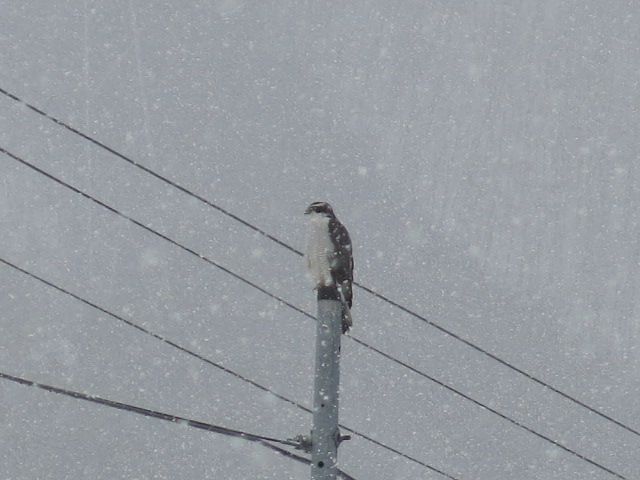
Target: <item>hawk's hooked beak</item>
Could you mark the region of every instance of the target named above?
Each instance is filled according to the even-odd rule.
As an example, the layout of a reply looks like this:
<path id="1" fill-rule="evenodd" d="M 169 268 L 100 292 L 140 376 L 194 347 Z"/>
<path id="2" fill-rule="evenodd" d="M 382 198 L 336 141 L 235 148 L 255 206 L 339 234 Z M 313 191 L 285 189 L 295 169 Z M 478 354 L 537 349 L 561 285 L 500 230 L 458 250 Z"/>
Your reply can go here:
<path id="1" fill-rule="evenodd" d="M 305 211 L 304 214 L 307 215 L 305 214 L 310 214 L 312 212 L 311 207 L 310 205 Z"/>

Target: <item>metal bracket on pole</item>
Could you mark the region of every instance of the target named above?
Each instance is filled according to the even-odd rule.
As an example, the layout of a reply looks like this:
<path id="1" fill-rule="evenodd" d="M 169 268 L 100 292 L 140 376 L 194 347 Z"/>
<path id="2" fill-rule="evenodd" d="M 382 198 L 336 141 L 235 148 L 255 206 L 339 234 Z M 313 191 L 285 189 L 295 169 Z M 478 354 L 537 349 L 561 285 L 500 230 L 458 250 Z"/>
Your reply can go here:
<path id="1" fill-rule="evenodd" d="M 307 453 L 311 453 L 312 440 L 310 436 L 300 434 L 288 440 L 297 444 L 294 448 L 298 450 L 301 450 Z"/>

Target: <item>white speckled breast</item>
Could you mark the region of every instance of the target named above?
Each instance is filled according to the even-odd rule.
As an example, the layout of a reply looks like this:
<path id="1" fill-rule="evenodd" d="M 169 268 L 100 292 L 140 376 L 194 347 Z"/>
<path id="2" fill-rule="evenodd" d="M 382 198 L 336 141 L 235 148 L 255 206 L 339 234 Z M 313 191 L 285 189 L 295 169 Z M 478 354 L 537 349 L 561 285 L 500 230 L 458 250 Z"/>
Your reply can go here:
<path id="1" fill-rule="evenodd" d="M 329 235 L 329 217 L 315 213 L 310 213 L 310 218 L 306 256 L 310 275 L 316 287 L 323 286 L 328 286 L 333 284 L 330 266 L 330 255 L 333 251 L 334 247 Z"/>

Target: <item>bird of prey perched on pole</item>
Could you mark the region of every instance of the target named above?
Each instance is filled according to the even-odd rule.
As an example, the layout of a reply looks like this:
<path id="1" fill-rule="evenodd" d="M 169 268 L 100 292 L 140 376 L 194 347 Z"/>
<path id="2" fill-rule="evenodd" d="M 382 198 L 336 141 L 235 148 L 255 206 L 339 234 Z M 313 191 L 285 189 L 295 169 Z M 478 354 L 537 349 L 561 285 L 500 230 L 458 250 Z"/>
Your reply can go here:
<path id="1" fill-rule="evenodd" d="M 350 309 L 352 305 L 352 288 L 354 263 L 352 253 L 352 244 L 347 230 L 344 226 L 336 217 L 331 206 L 325 202 L 313 202 L 304 213 L 310 218 L 306 257 L 308 269 L 316 288 L 336 286 L 343 304 L 342 330 L 345 334 L 352 325 Z"/>

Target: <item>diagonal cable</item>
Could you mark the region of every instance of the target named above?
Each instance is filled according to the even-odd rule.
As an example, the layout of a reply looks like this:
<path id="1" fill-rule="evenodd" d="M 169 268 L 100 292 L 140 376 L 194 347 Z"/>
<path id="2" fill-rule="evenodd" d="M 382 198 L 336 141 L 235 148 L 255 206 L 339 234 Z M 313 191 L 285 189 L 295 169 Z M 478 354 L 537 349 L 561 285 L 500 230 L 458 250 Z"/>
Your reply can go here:
<path id="1" fill-rule="evenodd" d="M 311 409 L 274 391 L 239 373 L 187 348 L 111 311 L 96 304 L 70 291 L 51 282 L 0 257 L 0 262 L 60 292 L 65 294 L 142 332 L 208 364 L 284 401 L 295 407 L 308 413 L 312 413 Z M 552 439 L 513 419 L 493 408 L 448 385 L 442 381 L 423 372 L 351 335 L 346 336 L 358 344 L 377 353 L 390 360 L 435 383 L 441 387 L 473 403 L 477 406 L 494 414 L 516 426 L 542 439 L 592 465 L 619 478 L 625 478 L 616 472 L 604 466 Z M 359 436 L 398 455 L 405 456 L 403 453 L 351 428 L 344 425 L 340 425 L 342 429 Z M 447 474 L 418 460 L 408 457 L 419 464 L 450 478 Z M 309 318 L 316 319 L 309 314 Z"/>
<path id="2" fill-rule="evenodd" d="M 311 409 L 298 402 L 278 393 L 271 389 L 243 375 L 173 341 L 115 313 L 88 300 L 33 273 L 21 268 L 5 259 L 0 257 L 0 263 L 12 268 L 61 292 L 141 332 L 167 344 L 218 369 L 271 395 L 307 413 L 312 413 Z M 458 479 L 433 466 L 421 461 L 363 433 L 341 424 L 341 428 L 404 458 L 442 475 L 452 480 Z"/>
<path id="3" fill-rule="evenodd" d="M 242 439 L 259 444 L 297 462 L 309 465 L 310 460 L 277 446 L 271 443 L 280 443 L 285 445 L 296 446 L 293 442 L 250 433 L 183 417 L 112 400 L 97 396 L 37 382 L 20 377 L 0 372 L 0 378 L 9 381 L 22 385 L 37 388 L 49 392 L 129 412 L 144 416 L 158 419 L 215 433 Z M 354 478 L 340 470 L 339 475 L 346 480 L 355 480 Z"/>
<path id="4" fill-rule="evenodd" d="M 546 436 L 494 409 L 476 400 L 460 391 L 429 375 L 354 337 L 349 335 L 352 340 L 365 347 L 433 382 L 457 395 L 494 414 L 516 426 L 540 438 L 594 466 L 620 478 L 624 478 L 619 474 L 570 448 Z M 159 236 L 164 239 L 232 275 L 236 278 L 266 294 L 311 319 L 316 320 L 314 316 L 263 288 L 200 254 L 161 234 L 89 195 L 0 147 L 0 151 L 53 180 L 108 209 L 112 212 Z M 2 262 L 38 279 L 106 313 L 110 312 L 60 288 L 0 258 Z M 282 396 L 274 393 L 279 398 L 293 404 L 299 408 L 311 412 L 307 408 Z M 136 324 L 118 316 L 117 318 L 145 332 L 151 333 Z M 346 427 L 342 428 L 357 434 L 370 441 L 375 442 L 375 440 L 353 431 Z M 173 343 L 156 334 L 151 335 L 169 344 Z M 246 378 L 242 379 L 264 390 L 265 388 Z M 179 346 L 180 349 L 193 355 L 194 353 Z M 211 363 L 208 359 L 200 358 L 207 362 Z M 233 372 L 234 376 L 239 376 Z"/>
<path id="5" fill-rule="evenodd" d="M 40 109 L 1 87 L 0 93 L 28 108 L 38 114 L 123 160 L 167 184 L 192 197 L 249 228 L 295 254 L 299 256 L 304 255 L 301 251 L 237 215 L 170 179 L 158 173 L 128 156 L 105 144 L 52 115 Z M 358 282 L 353 283 L 364 291 L 438 330 L 442 333 L 462 343 L 543 387 L 578 405 L 596 415 L 640 437 L 640 431 L 591 406 L 584 402 L 520 368 L 495 354 L 456 333 L 374 290 Z"/>

